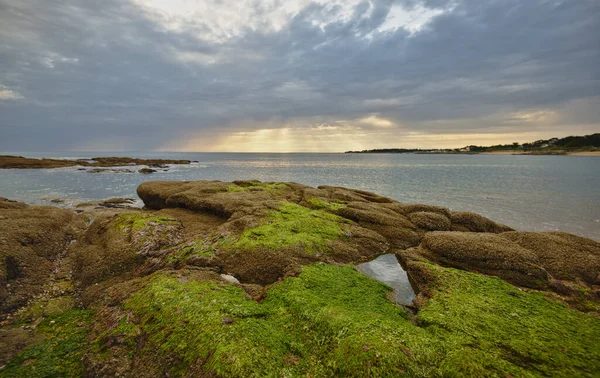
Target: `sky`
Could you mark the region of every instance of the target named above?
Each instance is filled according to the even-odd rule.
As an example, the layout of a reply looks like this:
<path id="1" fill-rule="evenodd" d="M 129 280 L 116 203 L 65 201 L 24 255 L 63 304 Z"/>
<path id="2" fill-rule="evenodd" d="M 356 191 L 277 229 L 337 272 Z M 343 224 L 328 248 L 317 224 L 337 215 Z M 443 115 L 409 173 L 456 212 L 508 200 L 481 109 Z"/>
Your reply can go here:
<path id="1" fill-rule="evenodd" d="M 532 141 L 538 139 L 600 132 L 600 0 L 316 0 L 102 0 L 0 0 L 0 151 L 204 151 L 251 152 L 333 152 L 379 148 L 444 148 Z"/>

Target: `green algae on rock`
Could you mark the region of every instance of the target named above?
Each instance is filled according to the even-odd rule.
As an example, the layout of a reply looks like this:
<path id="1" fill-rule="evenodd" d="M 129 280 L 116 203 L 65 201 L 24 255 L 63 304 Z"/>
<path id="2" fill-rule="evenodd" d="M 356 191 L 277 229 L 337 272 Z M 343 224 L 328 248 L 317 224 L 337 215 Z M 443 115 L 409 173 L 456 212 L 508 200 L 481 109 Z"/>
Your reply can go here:
<path id="1" fill-rule="evenodd" d="M 59 315 L 47 318 L 37 326 L 35 332 L 41 336 L 41 340 L 34 344 L 27 347 L 13 358 L 7 365 L 0 370 L 0 377 L 79 377 L 85 374 L 85 366 L 83 360 L 85 349 L 87 345 L 88 327 L 92 317 L 91 311 L 85 310 L 71 310 Z"/>
<path id="2" fill-rule="evenodd" d="M 289 277 L 269 289 L 262 304 L 249 299 L 242 289 L 211 276 L 195 277 L 193 271 L 166 272 L 152 276 L 121 307 L 122 314 L 133 313 L 126 322 L 123 314 L 112 332 L 123 338 L 120 345 L 129 345 L 134 359 L 172 361 L 177 364 L 158 363 L 150 366 L 132 363 L 138 369 L 132 374 L 153 374 L 190 375 L 209 372 L 222 376 L 314 376 L 395 376 L 403 373 L 409 376 L 491 376 L 507 374 L 514 376 L 552 374 L 556 376 L 591 375 L 600 368 L 600 348 L 593 342 L 600 334 L 598 319 L 549 301 L 542 295 L 525 293 L 498 279 L 423 263 L 437 278 L 435 292 L 413 321 L 409 313 L 387 300 L 388 287 L 350 268 L 321 263 L 303 268 L 299 277 Z M 102 352 L 111 355 L 111 346 L 107 343 Z M 145 340 L 141 350 L 138 346 L 139 340 Z"/>
<path id="3" fill-rule="evenodd" d="M 146 209 L 105 208 L 100 211 L 86 210 L 80 216 L 66 210 L 31 206 L 0 199 L 0 269 L 0 294 L 10 304 L 0 309 L 0 376 L 76 376 L 331 377 L 527 376 L 594 377 L 600 370 L 600 288 L 600 243 L 564 233 L 522 233 L 473 213 L 462 213 L 431 205 L 405 204 L 365 191 L 328 186 L 313 188 L 294 183 L 264 183 L 257 181 L 162 182 L 145 182 L 137 189 Z M 412 306 L 402 307 L 389 300 L 391 288 L 359 272 L 355 266 L 387 253 L 395 253 L 418 290 Z"/>
<path id="4" fill-rule="evenodd" d="M 235 243 L 233 247 L 246 248 L 264 247 L 276 249 L 282 247 L 303 244 L 305 249 L 310 253 L 325 250 L 327 241 L 344 236 L 342 224 L 349 222 L 337 216 L 317 210 L 312 210 L 287 202 L 283 202 L 278 209 L 270 212 L 262 225 L 246 230 Z"/>

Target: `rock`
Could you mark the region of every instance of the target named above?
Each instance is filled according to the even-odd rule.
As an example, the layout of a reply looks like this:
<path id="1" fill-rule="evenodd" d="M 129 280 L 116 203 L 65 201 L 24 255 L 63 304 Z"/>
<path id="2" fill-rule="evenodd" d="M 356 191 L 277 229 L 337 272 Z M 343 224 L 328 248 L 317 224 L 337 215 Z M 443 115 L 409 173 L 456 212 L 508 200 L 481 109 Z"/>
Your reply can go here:
<path id="1" fill-rule="evenodd" d="M 87 170 L 88 173 L 103 173 L 107 172 L 112 173 L 133 173 L 134 171 L 126 169 L 118 169 L 100 168 L 95 168 Z"/>
<path id="2" fill-rule="evenodd" d="M 70 167 L 78 165 L 86 165 L 85 162 L 76 160 L 58 159 L 39 159 L 27 158 L 20 156 L 10 156 L 4 155 L 0 157 L 0 168 L 12 168 L 29 169 L 52 168 L 57 168 Z"/>
<path id="3" fill-rule="evenodd" d="M 73 275 L 83 288 L 129 272 L 134 268 L 142 264 L 148 254 L 154 251 L 177 244 L 181 241 L 180 237 L 181 223 L 171 217 L 157 216 L 140 211 L 115 214 L 105 214 L 98 216 L 81 237 L 71 246 L 74 266 Z"/>
<path id="4" fill-rule="evenodd" d="M 400 248 L 404 248 L 416 245 L 420 242 L 421 238 L 417 227 L 405 216 L 388 208 L 380 206 L 378 202 L 374 203 L 353 201 L 348 203 L 347 207 L 339 209 L 336 213 L 345 218 L 355 221 L 361 226 L 374 231 L 384 236 L 391 242 L 394 247 Z"/>
<path id="5" fill-rule="evenodd" d="M 135 205 L 135 200 L 130 198 L 110 198 L 108 199 L 100 200 L 96 201 L 92 201 L 80 203 L 75 206 L 78 208 L 94 207 L 111 208 L 122 208 L 126 209 L 131 208 L 135 208 L 134 203 Z"/>
<path id="6" fill-rule="evenodd" d="M 240 284 L 240 281 L 232 275 L 224 274 L 219 275 L 225 280 L 231 283 L 238 284 Z"/>
<path id="7" fill-rule="evenodd" d="M 507 226 L 490 220 L 480 215 L 469 212 L 451 212 L 452 230 L 456 231 L 475 232 L 500 233 L 510 231 L 514 231 L 513 229 Z"/>
<path id="8" fill-rule="evenodd" d="M 425 235 L 419 247 L 411 249 L 399 254 L 406 262 L 419 258 L 425 258 L 436 263 L 500 277 L 516 285 L 543 290 L 550 290 L 567 297 L 567 301 L 577 308 L 587 307 L 586 301 L 599 302 L 594 296 L 600 283 L 600 243 L 589 239 L 561 232 L 518 232 L 512 231 L 499 234 L 460 232 L 431 232 Z"/>
<path id="9" fill-rule="evenodd" d="M 5 199 L 7 198 L 0 197 L 0 209 L 23 209 L 29 206 L 24 203 L 18 202 L 13 200 Z M 5 214 L 12 214 L 9 212 Z"/>
<path id="10" fill-rule="evenodd" d="M 554 279 L 578 282 L 584 282 L 590 285 L 600 285 L 600 243 L 589 239 L 562 232 L 507 232 L 500 235 L 513 243 L 534 253 L 538 260 L 540 265 L 550 273 Z"/>
<path id="11" fill-rule="evenodd" d="M 442 207 L 401 203 L 369 192 L 336 187 L 313 188 L 294 183 L 268 183 L 246 180 L 229 183 L 217 181 L 183 182 L 145 182 L 137 190 L 147 209 L 124 208 L 136 201 L 120 198 L 92 202 L 82 215 L 63 209 L 28 205 L 0 198 L 0 364 L 6 376 L 52 376 L 67 366 L 66 376 L 338 376 L 395 375 L 422 376 L 485 376 L 508 372 L 513 376 L 542 375 L 587 375 L 600 369 L 600 349 L 594 341 L 600 338 L 600 323 L 595 315 L 600 313 L 599 242 L 563 233 L 522 233 L 475 214 L 454 212 Z M 389 301 L 390 288 L 356 271 L 355 266 L 386 253 L 397 254 L 417 294 L 409 311 Z M 31 344 L 25 359 L 14 356 Z"/>
<path id="12" fill-rule="evenodd" d="M 425 235 L 421 244 L 413 253 L 440 264 L 497 276 L 515 284 L 522 286 L 540 289 L 546 289 L 549 284 L 549 274 L 540 264 L 538 257 L 531 251 L 521 247 L 500 235 L 488 233 L 450 232 L 435 231 Z"/>
<path id="13" fill-rule="evenodd" d="M 149 209 L 185 208 L 196 212 L 221 216 L 224 222 L 216 231 L 223 236 L 208 245 L 216 252 L 209 263 L 195 257 L 194 261 L 221 266 L 243 282 L 264 285 L 272 283 L 299 266 L 317 261 L 336 261 L 342 263 L 360 261 L 361 256 L 375 256 L 386 251 L 389 247 L 384 237 L 373 231 L 360 226 L 340 216 L 321 210 L 314 210 L 289 202 L 288 198 L 297 201 L 302 198 L 302 191 L 309 187 L 291 183 L 263 183 L 256 181 L 238 181 L 231 183 L 215 181 L 182 182 L 164 181 L 142 183 L 138 188 L 138 194 Z"/>
<path id="14" fill-rule="evenodd" d="M 53 262 L 59 254 L 64 253 L 70 241 L 78 235 L 87 226 L 84 218 L 68 210 L 52 207 L 30 206 L 20 203 L 0 199 L 0 316 L 24 304 L 35 296 L 42 293 L 44 285 L 47 281 L 53 269 Z M 7 284 L 11 285 L 11 295 L 6 292 Z"/>
<path id="15" fill-rule="evenodd" d="M 168 164 L 190 164 L 190 160 L 156 159 L 141 159 L 125 157 L 99 157 L 91 159 L 79 159 L 75 160 L 67 159 L 41 159 L 27 158 L 20 156 L 0 155 L 0 168 L 18 168 L 22 169 L 59 168 L 76 166 L 95 167 L 111 167 L 137 165 L 145 165 L 163 168 Z M 93 174 L 100 172 L 92 170 Z"/>
<path id="16" fill-rule="evenodd" d="M 156 172 L 156 170 L 149 168 L 143 168 L 137 171 L 140 173 L 145 174 L 150 174 Z"/>
<path id="17" fill-rule="evenodd" d="M 178 159 L 144 159 L 124 157 L 98 157 L 91 159 L 95 162 L 91 165 L 106 166 L 110 167 L 115 166 L 140 165 L 155 166 L 164 166 L 168 164 L 190 164 L 190 160 Z"/>
<path id="18" fill-rule="evenodd" d="M 418 211 L 409 214 L 408 219 L 412 222 L 418 227 L 430 231 L 449 231 L 452 227 L 452 223 L 450 219 L 445 215 L 433 212 Z"/>

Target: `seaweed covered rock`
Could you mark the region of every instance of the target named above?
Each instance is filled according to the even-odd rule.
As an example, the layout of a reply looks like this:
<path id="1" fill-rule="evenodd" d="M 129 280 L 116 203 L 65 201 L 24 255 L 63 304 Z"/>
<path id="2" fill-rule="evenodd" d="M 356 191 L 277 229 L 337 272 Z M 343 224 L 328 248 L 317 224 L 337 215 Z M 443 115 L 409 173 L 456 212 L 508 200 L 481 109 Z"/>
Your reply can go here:
<path id="1" fill-rule="evenodd" d="M 262 219 L 258 220 L 256 226 L 244 229 L 240 234 L 232 233 L 213 244 L 213 248 L 224 269 L 234 274 L 244 282 L 263 284 L 269 284 L 284 276 L 287 272 L 292 272 L 302 265 L 307 265 L 317 261 L 327 261 L 341 263 L 359 262 L 365 259 L 374 257 L 386 251 L 389 247 L 384 237 L 368 229 L 365 229 L 341 217 L 318 210 L 312 210 L 284 201 Z M 221 228 L 227 228 L 227 222 Z"/>
<path id="2" fill-rule="evenodd" d="M 550 286 L 553 291 L 567 297 L 567 302 L 576 308 L 586 311 L 600 311 L 600 291 L 600 243 L 589 239 L 562 232 L 508 232 L 501 235 L 516 244 L 531 251 L 537 256 L 539 263 L 551 275 Z"/>
<path id="3" fill-rule="evenodd" d="M 377 233 L 326 209 L 298 205 L 307 187 L 292 183 L 263 183 L 256 181 L 238 181 L 231 183 L 215 181 L 197 182 L 149 182 L 141 184 L 137 191 L 147 207 L 155 209 L 174 208 L 184 208 L 201 213 L 214 214 L 223 218 L 224 223 L 217 228 L 211 237 L 188 244 L 172 254 L 172 259 L 184 259 L 196 265 L 216 267 L 233 275 L 244 283 L 269 284 L 294 271 L 300 266 L 319 261 L 334 261 L 340 263 L 358 262 L 385 252 L 390 247 L 385 238 Z"/>
<path id="4" fill-rule="evenodd" d="M 409 217 L 410 221 L 420 228 L 430 231 L 448 231 L 452 228 L 452 223 L 450 219 L 446 216 L 438 213 L 432 212 L 419 211 L 410 214 Z"/>
<path id="5" fill-rule="evenodd" d="M 499 277 L 518 286 L 543 290 L 551 290 L 566 297 L 566 302 L 581 310 L 599 311 L 596 303 L 600 302 L 600 243 L 592 240 L 561 232 L 517 232 L 513 231 L 499 234 L 464 232 L 432 232 L 425 235 L 419 247 L 399 252 L 399 256 L 410 265 L 410 261 L 421 258 L 440 264 Z"/>
<path id="6" fill-rule="evenodd" d="M 385 207 L 380 206 L 376 203 L 362 202 L 350 202 L 347 206 L 338 210 L 337 213 L 346 218 L 355 221 L 362 227 L 373 230 L 387 238 L 395 247 L 404 248 L 418 244 L 421 239 L 421 236 L 416 227 L 408 218 L 401 214 Z"/>
<path id="7" fill-rule="evenodd" d="M 207 212 L 228 218 L 228 231 L 241 232 L 256 225 L 283 202 L 288 202 L 312 209 L 333 214 L 352 221 L 363 229 L 371 230 L 384 237 L 393 247 L 404 248 L 418 245 L 424 233 L 434 230 L 445 230 L 461 228 L 466 231 L 504 232 L 512 229 L 483 217 L 468 213 L 451 213 L 447 208 L 425 205 L 403 204 L 388 198 L 366 191 L 328 186 L 314 188 L 294 183 L 263 183 L 259 181 L 235 181 L 231 183 L 216 181 L 177 182 L 172 181 L 157 181 L 142 183 L 138 188 L 138 194 L 148 208 L 154 209 L 175 208 L 179 207 L 201 212 Z"/>
<path id="8" fill-rule="evenodd" d="M 349 377 L 405 375 L 415 377 L 442 376 L 552 376 L 590 375 L 599 369 L 600 348 L 594 341 L 600 334 L 600 322 L 597 318 L 568 309 L 537 294 L 521 292 L 499 279 L 420 262 L 421 269 L 431 276 L 430 299 L 421 307 L 417 318 L 411 321 L 409 312 L 389 301 L 387 295 L 390 289 L 349 267 L 322 263 L 303 267 L 298 277 L 289 277 L 269 288 L 263 301 L 256 303 L 238 286 L 225 281 L 213 272 L 184 269 L 176 271 L 162 271 L 128 284 L 136 289 L 125 297 L 110 291 L 108 305 L 96 315 L 90 335 L 93 348 L 88 349 L 85 358 L 87 374 L 93 376 L 188 376 L 261 377 L 265 376 L 316 377 L 344 376 Z"/>
<path id="9" fill-rule="evenodd" d="M 600 244 L 590 239 L 562 232 L 509 232 L 501 234 L 503 237 L 535 254 L 540 264 L 551 274 L 554 279 L 581 282 L 591 285 L 600 285 Z"/>
<path id="10" fill-rule="evenodd" d="M 319 377 L 410 376 L 595 376 L 600 369 L 599 264 L 599 243 L 569 234 L 517 232 L 483 217 L 431 205 L 405 204 L 369 192 L 337 187 L 314 188 L 294 183 L 269 183 L 246 181 L 146 182 L 138 188 L 145 210 L 91 203 L 81 216 L 67 210 L 31 206 L 0 199 L 1 291 L 12 312 L 0 321 L 0 376 L 86 376 Z M 412 306 L 403 307 L 390 300 L 391 288 L 356 270 L 356 265 L 390 252 L 399 256 L 417 294 Z M 35 296 L 12 290 L 13 282 L 25 283 Z M 37 277 L 38 283 L 26 281 L 25 277 Z M 121 205 L 121 199 L 103 203 Z"/>
<path id="11" fill-rule="evenodd" d="M 514 231 L 513 229 L 505 225 L 493 221 L 480 215 L 469 212 L 451 212 L 452 231 L 476 232 L 499 233 L 510 231 Z"/>
<path id="12" fill-rule="evenodd" d="M 150 214 L 138 211 L 100 215 L 72 247 L 72 252 L 74 264 L 74 275 L 80 286 L 84 288 L 112 277 L 130 273 L 142 264 L 146 256 L 165 247 L 169 247 L 177 244 L 182 241 L 179 233 L 182 227 L 180 222 L 170 217 Z"/>
<path id="13" fill-rule="evenodd" d="M 43 288 L 55 266 L 54 262 L 66 251 L 69 244 L 86 226 L 85 218 L 71 211 L 53 207 L 32 207 L 21 203 L 0 199 L 0 316 L 24 304 L 36 295 L 41 293 Z"/>
<path id="14" fill-rule="evenodd" d="M 416 253 L 421 256 L 437 263 L 500 277 L 518 285 L 541 289 L 547 288 L 549 279 L 548 274 L 541 266 L 537 256 L 531 251 L 511 242 L 500 235 L 487 233 L 451 232 L 440 232 L 427 233 Z"/>
<path id="15" fill-rule="evenodd" d="M 54 159 L 44 158 L 40 159 L 32 158 L 28 158 L 20 156 L 0 155 L 0 169 L 5 168 L 28 169 L 41 169 L 60 168 L 76 166 L 103 167 L 146 165 L 159 166 L 167 164 L 190 164 L 189 160 L 153 159 L 144 159 L 125 157 L 98 157 L 90 159 Z"/>

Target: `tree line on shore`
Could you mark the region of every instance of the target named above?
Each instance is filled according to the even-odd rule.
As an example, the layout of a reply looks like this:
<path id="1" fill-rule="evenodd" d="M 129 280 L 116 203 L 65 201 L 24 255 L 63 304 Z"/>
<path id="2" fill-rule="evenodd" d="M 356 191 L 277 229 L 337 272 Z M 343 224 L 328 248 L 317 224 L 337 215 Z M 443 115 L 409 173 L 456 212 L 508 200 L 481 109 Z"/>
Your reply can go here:
<path id="1" fill-rule="evenodd" d="M 482 146 L 470 145 L 462 148 L 448 149 L 417 149 L 395 148 L 376 149 L 357 151 L 348 151 L 345 153 L 473 153 L 497 151 L 507 150 L 508 151 L 514 150 L 521 151 L 546 151 L 550 152 L 555 151 L 573 151 L 577 150 L 592 151 L 596 150 L 600 148 L 600 133 L 581 136 L 570 136 L 563 138 L 554 138 L 537 140 L 533 142 L 521 144 L 517 142 L 509 144 L 503 144 L 488 146 Z"/>

